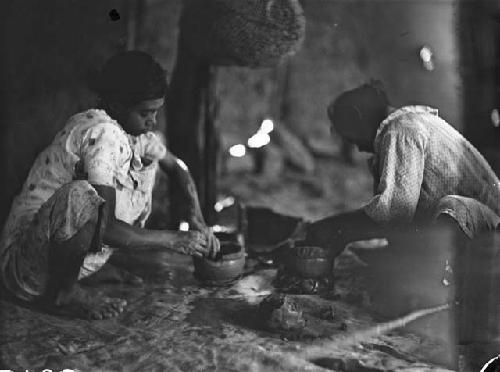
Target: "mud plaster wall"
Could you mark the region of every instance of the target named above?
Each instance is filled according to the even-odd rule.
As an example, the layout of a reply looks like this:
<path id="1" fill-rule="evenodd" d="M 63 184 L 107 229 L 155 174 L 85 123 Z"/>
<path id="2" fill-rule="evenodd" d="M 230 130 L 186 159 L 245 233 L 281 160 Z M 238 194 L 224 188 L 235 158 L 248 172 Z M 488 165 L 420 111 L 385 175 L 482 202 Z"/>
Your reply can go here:
<path id="1" fill-rule="evenodd" d="M 438 107 L 445 118 L 461 129 L 460 92 L 454 24 L 455 3 L 451 1 L 362 1 L 302 0 L 308 24 L 303 50 L 288 60 L 290 71 L 288 88 L 285 92 L 287 106 L 286 125 L 302 136 L 326 137 L 329 132 L 325 109 L 329 101 L 342 91 L 374 78 L 383 80 L 394 104 L 423 103 Z M 99 66 L 114 51 L 125 48 L 127 41 L 127 27 L 124 21 L 128 2 L 116 0 L 55 0 L 48 2 L 37 0 L 1 1 L 5 57 L 1 68 L 3 92 L 2 133 L 3 174 L 1 178 L 0 223 L 4 221 L 13 197 L 22 183 L 36 154 L 44 148 L 70 115 L 91 106 L 95 98 L 84 86 L 85 75 L 89 69 Z M 227 146 L 243 141 L 257 128 L 262 118 L 275 113 L 278 103 L 276 81 L 280 69 L 275 69 L 220 68 L 216 73 L 220 106 L 219 125 Z M 172 71 L 176 51 L 177 21 L 182 4 L 181 0 L 145 0 L 136 47 L 154 54 L 166 69 Z M 418 56 L 419 47 L 429 45 L 435 53 L 435 70 L 430 72 L 423 69 Z M 107 13 L 113 8 L 117 8 L 122 16 L 120 21 L 112 22 Z"/>
<path id="2" fill-rule="evenodd" d="M 463 126 L 461 115 L 461 85 L 458 67 L 458 48 L 455 34 L 456 2 L 445 0 L 413 1 L 409 0 L 393 1 L 362 1 L 302 0 L 307 21 L 306 38 L 302 49 L 288 61 L 290 69 L 288 87 L 286 91 L 286 124 L 299 135 L 319 137 L 329 136 L 329 124 L 326 115 L 326 105 L 343 90 L 352 88 L 371 79 L 379 79 L 383 81 L 393 104 L 397 106 L 416 103 L 432 105 L 440 109 L 441 115 L 460 130 Z M 218 81 L 221 104 L 219 121 L 224 133 L 231 135 L 230 142 L 241 141 L 259 125 L 261 118 L 276 113 L 276 87 L 272 84 L 277 75 L 276 69 L 251 70 L 238 68 L 220 68 Z M 419 56 L 419 50 L 425 44 L 434 51 L 435 70 L 429 71 L 424 69 Z"/>

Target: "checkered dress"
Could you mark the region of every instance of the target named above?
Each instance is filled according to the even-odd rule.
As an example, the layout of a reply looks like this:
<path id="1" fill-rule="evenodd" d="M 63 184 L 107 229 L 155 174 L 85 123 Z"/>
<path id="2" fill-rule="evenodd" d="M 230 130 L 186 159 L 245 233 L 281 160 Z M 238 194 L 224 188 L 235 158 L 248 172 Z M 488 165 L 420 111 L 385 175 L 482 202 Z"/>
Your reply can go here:
<path id="1" fill-rule="evenodd" d="M 437 110 L 423 106 L 406 106 L 391 113 L 380 125 L 374 144 L 375 154 L 371 162 L 374 179 L 375 195 L 363 210 L 374 220 L 382 224 L 403 224 L 413 222 L 427 222 L 441 213 L 447 213 L 456 219 L 466 234 L 472 237 L 480 230 L 497 226 L 500 221 L 500 182 L 496 175 L 481 154 L 454 128 L 438 116 Z"/>

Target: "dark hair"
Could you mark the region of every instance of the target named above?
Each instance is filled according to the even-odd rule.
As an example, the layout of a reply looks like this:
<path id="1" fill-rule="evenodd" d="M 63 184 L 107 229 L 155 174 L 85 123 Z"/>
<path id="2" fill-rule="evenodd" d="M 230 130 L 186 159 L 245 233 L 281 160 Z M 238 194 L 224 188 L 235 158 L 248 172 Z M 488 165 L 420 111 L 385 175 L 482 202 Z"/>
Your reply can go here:
<path id="1" fill-rule="evenodd" d="M 328 115 L 333 124 L 346 120 L 354 120 L 370 126 L 378 125 L 387 117 L 387 108 L 390 104 L 388 98 L 379 81 L 372 81 L 342 94 L 328 107 Z"/>
<path id="2" fill-rule="evenodd" d="M 97 75 L 92 85 L 96 92 L 105 103 L 120 103 L 127 106 L 131 106 L 145 100 L 163 98 L 167 90 L 167 82 L 165 70 L 149 54 L 139 51 L 124 51 L 116 54 L 109 59 Z"/>

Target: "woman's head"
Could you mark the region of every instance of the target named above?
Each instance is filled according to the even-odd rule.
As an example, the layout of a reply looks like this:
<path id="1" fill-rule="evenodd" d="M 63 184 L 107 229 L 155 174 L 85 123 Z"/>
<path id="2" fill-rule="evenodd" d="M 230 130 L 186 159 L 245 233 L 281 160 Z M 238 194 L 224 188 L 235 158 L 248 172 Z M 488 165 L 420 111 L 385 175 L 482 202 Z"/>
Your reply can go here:
<path id="1" fill-rule="evenodd" d="M 377 130 L 381 122 L 386 118 L 389 106 L 389 102 L 386 93 L 373 82 L 343 93 L 328 107 L 328 116 L 332 123 L 333 127 L 344 139 L 357 145 L 360 151 L 373 152 L 373 142 L 375 138 Z"/>
<path id="2" fill-rule="evenodd" d="M 149 54 L 138 51 L 126 51 L 114 55 L 106 62 L 100 73 L 95 85 L 95 89 L 100 97 L 103 106 L 113 118 L 117 120 L 128 133 L 136 135 L 155 129 L 156 121 L 156 113 L 162 107 L 167 89 L 166 73 L 163 69 Z"/>

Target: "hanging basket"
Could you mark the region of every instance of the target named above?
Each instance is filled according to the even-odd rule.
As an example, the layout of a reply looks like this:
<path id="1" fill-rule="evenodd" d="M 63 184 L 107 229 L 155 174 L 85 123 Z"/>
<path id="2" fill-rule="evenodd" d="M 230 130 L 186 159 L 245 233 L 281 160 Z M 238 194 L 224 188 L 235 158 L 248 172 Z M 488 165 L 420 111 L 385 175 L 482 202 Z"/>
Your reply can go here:
<path id="1" fill-rule="evenodd" d="M 276 65 L 284 56 L 292 54 L 299 49 L 305 34 L 305 18 L 298 0 L 186 0 L 181 19 L 181 45 L 196 57 L 204 59 L 215 65 L 233 65 L 255 67 L 262 67 Z"/>

